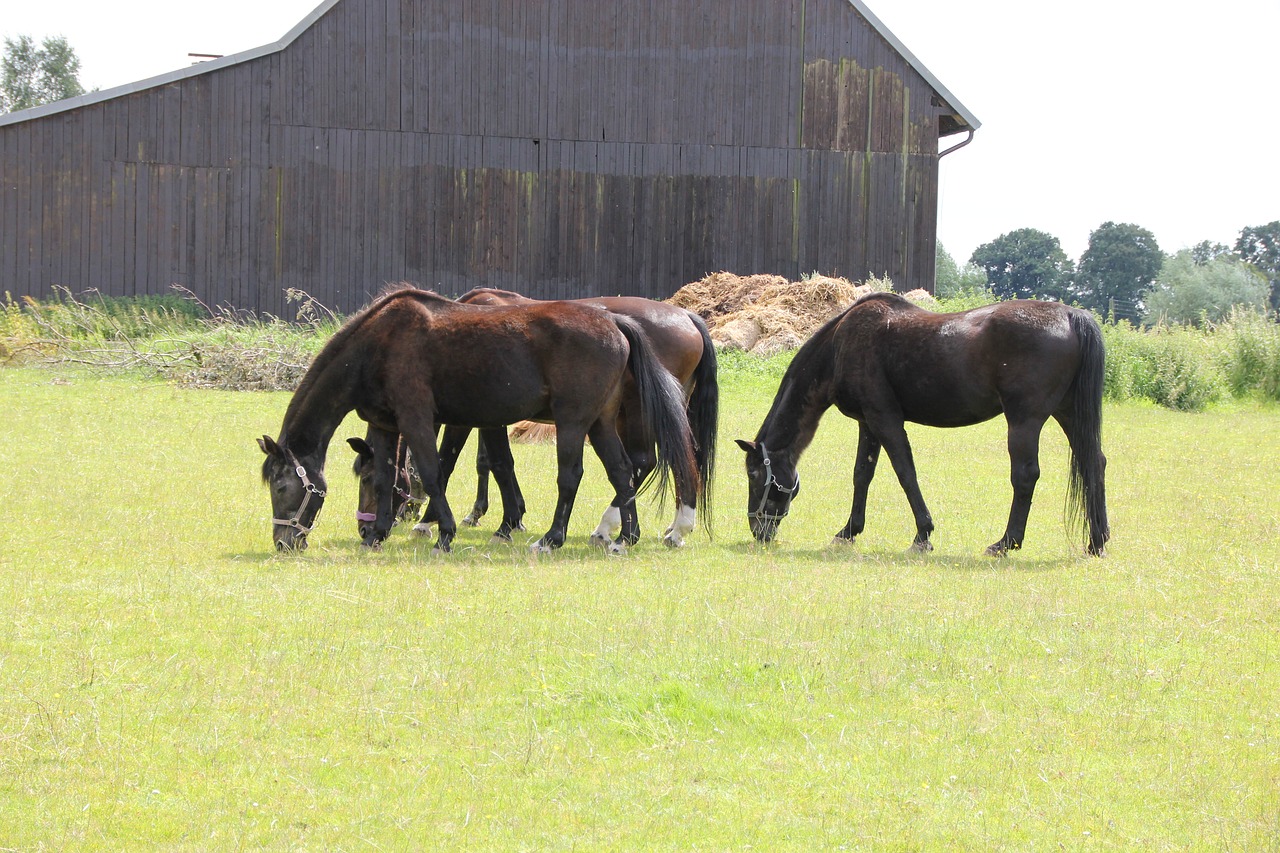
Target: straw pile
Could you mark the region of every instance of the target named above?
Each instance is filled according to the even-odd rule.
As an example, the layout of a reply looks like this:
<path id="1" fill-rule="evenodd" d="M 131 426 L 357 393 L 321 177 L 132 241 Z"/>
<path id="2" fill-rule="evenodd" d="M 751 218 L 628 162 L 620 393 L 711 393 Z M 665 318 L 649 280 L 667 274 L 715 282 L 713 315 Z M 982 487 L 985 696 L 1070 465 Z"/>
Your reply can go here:
<path id="1" fill-rule="evenodd" d="M 815 275 L 799 282 L 791 282 L 781 276 L 769 275 L 738 276 L 727 272 L 717 272 L 681 288 L 667 301 L 699 314 L 707 323 L 713 340 L 719 348 L 738 349 L 765 356 L 799 347 L 817 328 L 868 292 L 892 290 L 892 284 L 887 278 L 871 278 L 859 285 L 844 279 Z"/>

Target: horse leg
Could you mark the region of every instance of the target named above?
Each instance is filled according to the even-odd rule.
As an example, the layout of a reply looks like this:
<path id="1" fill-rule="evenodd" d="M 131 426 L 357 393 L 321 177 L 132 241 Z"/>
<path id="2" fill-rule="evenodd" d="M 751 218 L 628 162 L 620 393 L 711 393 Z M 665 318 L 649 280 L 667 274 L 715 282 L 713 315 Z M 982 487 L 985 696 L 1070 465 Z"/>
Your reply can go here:
<path id="1" fill-rule="evenodd" d="M 616 430 L 616 426 L 601 419 L 596 421 L 590 432 L 592 447 L 604 467 L 608 478 L 615 491 L 615 497 L 610 508 L 619 510 L 620 528 L 617 538 L 607 545 L 607 550 L 614 554 L 624 553 L 627 546 L 634 545 L 641 535 L 635 498 L 637 478 L 633 471 L 633 458 L 629 457 Z M 594 533 L 592 539 L 593 543 L 599 544 Z"/>
<path id="2" fill-rule="evenodd" d="M 583 472 L 582 456 L 585 433 L 581 426 L 564 424 L 556 422 L 557 432 L 556 436 L 558 468 L 557 482 L 558 498 L 552 524 L 545 535 L 531 547 L 536 552 L 547 553 L 562 546 L 566 537 L 567 527 Z"/>
<path id="3" fill-rule="evenodd" d="M 375 518 L 372 525 L 363 527 L 362 545 L 377 551 L 388 536 L 397 519 L 396 497 L 394 489 L 399 463 L 398 434 L 376 428 L 370 425 L 366 433 L 366 442 L 372 450 L 374 463 L 373 488 L 375 503 Z"/>
<path id="4" fill-rule="evenodd" d="M 880 443 L 865 424 L 860 423 L 856 462 L 854 472 L 854 497 L 850 516 L 845 526 L 835 536 L 835 542 L 854 542 L 857 536 L 864 530 L 866 505 L 870 484 L 874 476 L 881 448 Z"/>
<path id="5" fill-rule="evenodd" d="M 489 476 L 491 468 L 488 444 L 484 439 L 485 432 L 482 430 L 481 437 L 477 450 L 475 465 L 477 479 L 476 494 L 472 509 L 461 521 L 462 524 L 473 527 L 478 526 L 479 522 L 487 512 L 489 505 L 488 494 Z M 504 512 L 506 507 L 504 494 Z"/>
<path id="6" fill-rule="evenodd" d="M 1011 467 L 1010 479 L 1013 489 L 1013 496 L 1006 530 L 1001 538 L 986 549 L 986 555 L 996 557 L 1005 556 L 1009 551 L 1021 548 L 1034 492 L 1040 473 L 1038 462 L 1038 446 L 1044 419 L 1017 418 L 1009 420 L 1007 443 Z"/>
<path id="7" fill-rule="evenodd" d="M 425 492 L 432 505 L 438 509 L 438 537 L 434 552 L 445 553 L 451 551 L 451 543 L 456 535 L 457 525 L 446 498 L 444 489 L 445 479 L 441 470 L 441 460 L 436 446 L 434 426 L 427 417 L 423 423 L 401 423 L 402 434 L 408 440 L 411 452 L 420 465 L 420 474 Z M 420 532 L 421 523 L 414 530 Z"/>
<path id="8" fill-rule="evenodd" d="M 524 511 L 523 499 L 520 495 L 506 427 L 484 429 L 480 430 L 480 444 L 486 460 L 486 467 L 491 469 L 500 491 L 503 503 L 503 519 L 493 538 L 509 543 L 512 541 L 512 529 L 523 529 L 522 518 Z"/>
<path id="9" fill-rule="evenodd" d="M 912 452 L 901 415 L 891 419 L 881 417 L 871 427 L 880 440 L 884 450 L 889 458 L 912 511 L 917 530 L 912 546 L 915 551 L 928 552 L 934 550 L 929 538 L 934 528 L 934 523 L 920 490 Z"/>

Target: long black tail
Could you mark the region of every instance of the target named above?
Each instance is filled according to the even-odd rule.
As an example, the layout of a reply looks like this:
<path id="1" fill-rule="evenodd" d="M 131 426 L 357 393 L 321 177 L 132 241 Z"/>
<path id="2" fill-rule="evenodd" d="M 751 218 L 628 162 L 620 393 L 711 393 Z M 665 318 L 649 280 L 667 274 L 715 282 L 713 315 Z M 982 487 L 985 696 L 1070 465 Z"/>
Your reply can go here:
<path id="1" fill-rule="evenodd" d="M 664 493 L 670 477 L 674 476 L 681 500 L 696 499 L 702 490 L 694 453 L 694 441 L 680 385 L 655 356 L 647 336 L 639 325 L 629 317 L 613 314 L 613 319 L 630 344 L 629 365 L 640 402 L 641 414 L 646 443 L 655 442 L 657 446 L 656 472 L 659 490 Z"/>
<path id="2" fill-rule="evenodd" d="M 701 490 L 699 496 L 699 509 L 705 526 L 710 530 L 711 522 L 711 492 L 715 466 L 718 435 L 719 397 L 717 355 L 706 324 L 697 313 L 686 312 L 702 337 L 704 353 L 693 373 L 694 388 L 687 404 L 688 416 L 695 444 L 695 458 L 701 482 Z"/>
<path id="3" fill-rule="evenodd" d="M 1084 311 L 1074 310 L 1070 312 L 1070 325 L 1080 343 L 1081 353 L 1080 365 L 1072 385 L 1073 405 L 1068 436 L 1071 453 L 1071 470 L 1068 489 L 1069 512 L 1078 525 L 1082 514 L 1088 521 L 1087 549 L 1090 554 L 1101 555 L 1110 536 L 1110 531 L 1106 507 L 1105 484 L 1106 459 L 1101 445 L 1102 405 L 1105 377 L 1105 353 L 1101 331 L 1092 315 Z"/>

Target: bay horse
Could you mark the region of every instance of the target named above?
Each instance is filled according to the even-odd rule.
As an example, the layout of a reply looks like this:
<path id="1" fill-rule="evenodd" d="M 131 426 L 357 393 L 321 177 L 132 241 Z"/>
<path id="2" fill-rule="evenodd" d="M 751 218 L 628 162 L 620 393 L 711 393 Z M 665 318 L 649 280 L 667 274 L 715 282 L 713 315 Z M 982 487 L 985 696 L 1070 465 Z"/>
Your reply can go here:
<path id="1" fill-rule="evenodd" d="M 621 505 L 634 499 L 629 464 L 615 427 L 626 373 L 630 372 L 639 397 L 642 428 L 657 445 L 659 478 L 675 477 L 679 499 L 693 501 L 699 487 L 691 436 L 680 390 L 654 356 L 643 332 L 633 321 L 592 307 L 562 303 L 513 306 L 469 306 L 408 285 L 386 292 L 347 321 L 316 355 L 289 403 L 278 439 L 264 436 L 257 441 L 266 458 L 261 472 L 272 493 L 273 539 L 280 550 L 304 548 L 327 492 L 323 466 L 332 434 L 351 410 L 385 433 L 402 433 L 419 465 L 426 495 L 439 503 L 441 514 L 436 550 L 449 551 L 457 526 L 441 488 L 435 437 L 437 423 L 494 429 L 522 419 L 549 419 L 557 425 L 558 499 L 551 527 L 533 547 L 544 552 L 562 546 L 582 472 L 583 442 L 588 435 Z M 372 535 L 379 542 L 391 527 L 391 487 L 378 483 L 379 505 Z M 614 550 L 622 550 L 635 537 L 625 523 Z"/>
<path id="2" fill-rule="evenodd" d="M 705 521 L 710 517 L 710 485 L 713 479 L 718 426 L 719 395 L 716 353 L 704 320 L 696 314 L 671 304 L 639 297 L 617 296 L 568 300 L 575 304 L 590 306 L 635 320 L 647 336 L 659 361 L 684 389 L 687 416 L 693 433 L 695 460 L 699 476 L 698 508 Z M 640 402 L 633 386 L 627 383 L 617 425 L 632 466 L 633 482 L 639 490 L 657 465 L 654 444 L 645 435 L 638 415 Z M 492 467 L 493 443 L 507 438 L 482 433 L 477 455 L 477 495 L 471 511 L 462 522 L 474 524 L 487 512 L 488 471 Z M 442 484 L 444 489 L 471 431 L 467 426 L 446 425 L 439 448 Z M 492 288 L 475 288 L 457 298 L 458 303 L 482 305 L 512 305 L 551 304 L 510 291 Z M 634 506 L 623 506 L 614 500 L 591 535 L 592 543 L 605 545 L 622 525 L 624 512 L 634 514 Z M 694 505 L 682 503 L 662 539 L 667 544 L 677 548 L 694 525 Z M 511 493 L 517 515 L 523 515 L 524 501 L 513 471 L 505 484 L 508 468 L 504 460 L 501 470 L 493 468 L 506 504 L 506 496 Z M 429 505 L 417 530 L 437 519 L 434 505 Z M 361 492 L 361 504 L 373 501 Z M 496 535 L 505 539 L 503 523 Z"/>
<path id="3" fill-rule="evenodd" d="M 796 352 L 754 441 L 736 441 L 746 453 L 749 525 L 756 540 L 770 542 L 800 488 L 797 462 L 814 437 L 821 415 L 832 406 L 859 423 L 852 512 L 834 540 L 852 542 L 864 529 L 867 493 L 882 447 L 887 454 L 915 517 L 915 550 L 930 551 L 934 523 L 920 492 L 905 421 L 938 427 L 963 427 L 1005 414 L 1013 496 L 1006 531 L 985 553 L 994 557 L 1021 548 L 1034 489 L 1039 476 L 1038 449 L 1042 426 L 1052 416 L 1065 432 L 1070 447 L 1069 519 L 1077 524 L 1087 518 L 1086 551 L 1100 557 L 1110 536 L 1104 482 L 1106 461 L 1101 445 L 1104 348 L 1098 323 L 1088 312 L 1058 303 L 1029 300 L 1010 301 L 958 313 L 942 314 L 919 308 L 894 293 L 866 294 L 822 327 Z"/>

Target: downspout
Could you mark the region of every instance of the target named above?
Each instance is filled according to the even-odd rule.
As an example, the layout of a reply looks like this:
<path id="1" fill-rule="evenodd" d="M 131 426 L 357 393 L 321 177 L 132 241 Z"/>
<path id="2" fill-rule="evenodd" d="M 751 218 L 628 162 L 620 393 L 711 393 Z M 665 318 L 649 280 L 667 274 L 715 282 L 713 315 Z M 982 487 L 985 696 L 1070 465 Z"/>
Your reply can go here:
<path id="1" fill-rule="evenodd" d="M 962 141 L 942 151 L 938 154 L 939 159 L 953 152 L 970 144 L 974 138 L 975 130 L 971 128 L 968 130 L 967 137 Z"/>

